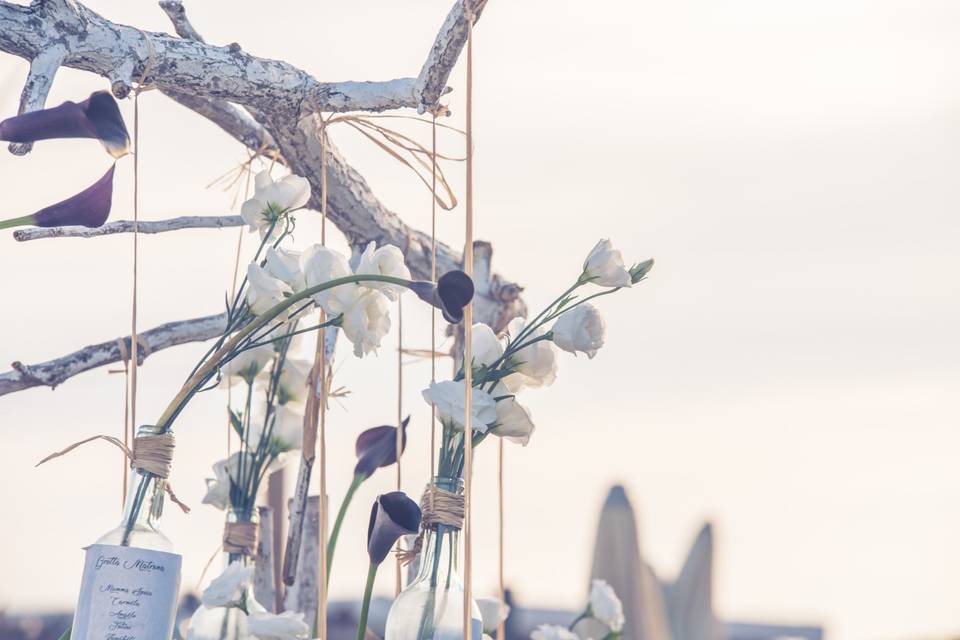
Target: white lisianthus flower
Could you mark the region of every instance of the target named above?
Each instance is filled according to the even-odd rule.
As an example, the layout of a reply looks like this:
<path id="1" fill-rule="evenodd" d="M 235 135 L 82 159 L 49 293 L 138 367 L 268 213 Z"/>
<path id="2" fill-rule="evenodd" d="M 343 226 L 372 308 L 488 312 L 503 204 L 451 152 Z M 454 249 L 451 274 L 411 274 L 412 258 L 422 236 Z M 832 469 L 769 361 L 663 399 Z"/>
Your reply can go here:
<path id="1" fill-rule="evenodd" d="M 298 449 L 302 446 L 304 414 L 288 405 L 276 405 L 271 412 L 272 429 L 270 436 L 270 444 L 275 452 L 284 452 Z M 264 431 L 266 419 L 266 404 L 260 404 L 255 407 L 252 417 L 249 436 L 247 440 L 250 448 L 254 450 L 259 448 Z"/>
<path id="2" fill-rule="evenodd" d="M 557 355 L 555 345 L 549 340 L 539 340 L 522 348 L 510 356 L 510 364 L 517 372 L 508 376 L 504 379 L 504 383 L 513 393 L 524 387 L 534 388 L 551 385 L 555 381 L 557 372 Z M 519 317 L 512 319 L 508 326 L 508 333 L 514 340 L 524 330 L 525 320 Z M 542 326 L 524 337 L 522 342 L 527 343 L 533 339 L 541 337 L 544 333 Z"/>
<path id="3" fill-rule="evenodd" d="M 385 245 L 376 249 L 376 242 L 370 242 L 362 253 L 357 267 L 355 271 L 356 274 L 372 274 L 390 276 L 407 280 L 411 279 L 411 274 L 405 263 L 403 254 L 395 245 Z M 407 289 L 403 286 L 380 282 L 364 282 L 362 286 L 379 290 L 391 300 L 395 300 Z"/>
<path id="4" fill-rule="evenodd" d="M 535 427 L 528 409 L 519 403 L 515 397 L 502 397 L 510 394 L 509 390 L 505 388 L 502 384 L 498 384 L 491 394 L 495 399 L 500 398 L 496 403 L 497 419 L 489 431 L 493 434 L 525 446 L 528 444 Z"/>
<path id="5" fill-rule="evenodd" d="M 466 401 L 465 380 L 453 381 L 432 382 L 422 393 L 425 400 L 436 407 L 437 414 L 441 421 L 450 423 L 462 430 L 466 420 L 465 399 Z M 472 388 L 471 419 L 472 430 L 480 432 L 486 432 L 488 426 L 497 419 L 496 403 L 491 395 L 482 390 Z"/>
<path id="6" fill-rule="evenodd" d="M 630 273 L 625 267 L 620 251 L 613 248 L 610 239 L 601 239 L 591 251 L 583 265 L 583 272 L 580 278 L 581 283 L 589 282 L 603 286 L 612 287 L 629 287 L 632 283 L 632 278 Z"/>
<path id="7" fill-rule="evenodd" d="M 302 291 L 305 287 L 304 277 L 300 267 L 300 253 L 294 250 L 282 249 L 269 247 L 266 252 L 264 269 L 267 274 L 287 284 L 293 292 Z"/>
<path id="8" fill-rule="evenodd" d="M 354 346 L 354 353 L 358 358 L 378 349 L 384 336 L 388 333 L 391 325 L 387 301 L 383 294 L 375 290 L 364 290 L 343 313 L 341 328 L 344 334 Z"/>
<path id="9" fill-rule="evenodd" d="M 604 624 L 613 632 L 618 633 L 622 631 L 625 621 L 622 603 L 612 587 L 605 580 L 592 580 L 588 608 L 590 616 Z"/>
<path id="10" fill-rule="evenodd" d="M 272 276 L 257 264 L 252 263 L 248 265 L 247 276 L 248 281 L 247 296 L 247 301 L 251 311 L 256 315 L 261 315 L 272 307 L 281 302 L 292 293 L 291 288 L 281 280 Z"/>
<path id="11" fill-rule="evenodd" d="M 277 402 L 282 405 L 290 403 L 300 403 L 306 399 L 308 391 L 308 379 L 312 366 L 312 361 L 287 357 L 283 361 L 283 365 L 277 385 Z"/>
<path id="12" fill-rule="evenodd" d="M 352 275 L 349 265 L 345 257 L 340 253 L 315 243 L 301 254 L 300 266 L 304 277 L 306 287 L 312 287 L 336 279 Z M 331 316 L 339 315 L 349 307 L 360 293 L 360 289 L 355 283 L 351 283 L 334 287 L 314 295 L 313 299 Z"/>
<path id="13" fill-rule="evenodd" d="M 503 354 L 504 347 L 493 331 L 488 325 L 481 323 L 475 323 L 472 328 L 472 358 L 475 367 L 480 366 L 490 366 L 500 358 Z"/>
<path id="14" fill-rule="evenodd" d="M 506 604 L 498 598 L 494 597 L 488 597 L 484 598 L 479 598 L 475 601 L 480 609 L 484 633 L 492 633 L 498 628 L 499 624 L 506 620 L 511 610 L 510 606 Z"/>
<path id="15" fill-rule="evenodd" d="M 582 352 L 592 359 L 604 342 L 606 326 L 604 319 L 595 307 L 587 303 L 575 307 L 561 315 L 552 328 L 553 341 L 559 348 L 574 354 L 578 351 Z"/>
<path id="16" fill-rule="evenodd" d="M 565 627 L 555 625 L 541 624 L 530 635 L 531 640 L 581 640 L 576 634 Z"/>
<path id="17" fill-rule="evenodd" d="M 304 614 L 289 611 L 279 614 L 275 614 L 265 611 L 252 611 L 247 618 L 247 632 L 260 640 L 294 640 L 310 638 L 310 627 L 304 622 Z"/>
<path id="18" fill-rule="evenodd" d="M 259 230 L 263 236 L 267 229 L 285 213 L 301 208 L 306 205 L 310 197 L 310 185 L 306 179 L 292 174 L 278 181 L 273 180 L 267 169 L 256 174 L 254 196 L 242 204 L 241 217 L 251 230 Z"/>
<path id="19" fill-rule="evenodd" d="M 244 598 L 244 590 L 248 586 L 254 571 L 254 566 L 244 566 L 240 561 L 234 561 L 218 577 L 214 578 L 202 594 L 201 601 L 206 607 L 228 607 L 241 605 Z"/>
<path id="20" fill-rule="evenodd" d="M 271 345 L 262 345 L 241 352 L 221 368 L 221 377 L 220 386 L 226 388 L 242 381 L 251 383 L 263 369 L 274 358 L 274 351 Z"/>
<path id="21" fill-rule="evenodd" d="M 229 477 L 227 471 L 227 459 L 216 462 L 213 466 L 215 478 L 206 478 L 207 492 L 202 501 L 203 504 L 208 504 L 220 510 L 226 510 L 230 503 L 230 486 Z"/>

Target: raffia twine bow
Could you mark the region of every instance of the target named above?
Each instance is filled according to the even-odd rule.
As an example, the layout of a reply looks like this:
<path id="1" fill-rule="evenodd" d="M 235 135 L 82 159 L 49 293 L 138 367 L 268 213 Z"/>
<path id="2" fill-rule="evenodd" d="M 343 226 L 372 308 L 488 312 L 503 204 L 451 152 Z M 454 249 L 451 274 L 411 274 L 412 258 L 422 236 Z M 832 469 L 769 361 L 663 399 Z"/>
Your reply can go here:
<path id="1" fill-rule="evenodd" d="M 421 512 L 421 529 L 411 549 L 397 549 L 396 554 L 401 563 L 405 565 L 413 561 L 422 549 L 423 539 L 425 531 L 436 525 L 444 525 L 459 530 L 463 528 L 465 513 L 465 503 L 463 495 L 442 489 L 431 483 L 425 490 L 420 502 Z"/>
<path id="2" fill-rule="evenodd" d="M 393 115 L 371 115 L 337 114 L 325 119 L 316 113 L 314 117 L 319 122 L 317 135 L 322 141 L 326 128 L 335 123 L 346 123 L 367 138 L 393 158 L 411 170 L 430 192 L 438 205 L 445 210 L 452 210 L 458 204 L 455 195 L 441 168 L 435 164 L 435 159 L 440 159 L 459 162 L 466 159 L 436 153 L 410 136 L 384 126 L 375 121 L 385 119 L 397 119 L 410 120 L 427 124 L 435 124 L 430 120 L 413 116 Z M 446 200 L 432 186 L 433 170 L 436 165 L 436 180 L 446 193 Z M 462 134 L 462 130 L 447 125 L 435 125 Z M 408 153 L 409 158 L 403 156 Z"/>
<path id="3" fill-rule="evenodd" d="M 258 524 L 251 522 L 227 522 L 224 527 L 222 542 L 222 547 L 225 552 L 230 553 L 237 553 L 249 556 L 254 555 L 257 546 L 258 536 Z"/>
<path id="4" fill-rule="evenodd" d="M 62 456 L 87 443 L 97 440 L 103 440 L 119 448 L 131 462 L 131 466 L 155 476 L 164 481 L 164 489 L 172 501 L 186 513 L 190 513 L 190 508 L 178 499 L 167 480 L 170 474 L 175 443 L 174 435 L 168 431 L 161 434 L 145 435 L 134 437 L 133 448 L 128 448 L 123 442 L 113 436 L 101 435 L 96 435 L 74 443 L 59 451 L 51 454 L 38 462 L 35 466 L 39 466 L 49 461 Z"/>

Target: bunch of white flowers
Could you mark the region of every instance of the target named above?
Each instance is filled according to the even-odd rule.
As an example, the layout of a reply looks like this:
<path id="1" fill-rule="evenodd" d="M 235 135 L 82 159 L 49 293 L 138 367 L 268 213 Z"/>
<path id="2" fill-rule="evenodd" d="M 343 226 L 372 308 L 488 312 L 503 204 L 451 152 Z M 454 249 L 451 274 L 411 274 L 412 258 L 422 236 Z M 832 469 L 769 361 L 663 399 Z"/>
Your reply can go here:
<path id="1" fill-rule="evenodd" d="M 535 429 L 529 410 L 515 396 L 524 389 L 545 387 L 555 383 L 558 369 L 558 348 L 574 354 L 582 352 L 592 359 L 604 343 L 606 325 L 598 310 L 588 301 L 640 282 L 653 265 L 650 259 L 627 270 L 620 253 L 609 240 L 600 240 L 584 261 L 582 272 L 573 285 L 531 321 L 518 317 L 509 322 L 504 333 L 499 337 L 487 324 L 474 324 L 472 332 L 472 355 L 473 379 L 471 420 L 476 444 L 490 433 L 526 445 Z M 452 381 L 433 383 L 422 394 L 425 400 L 434 406 L 439 420 L 450 432 L 462 432 L 465 419 L 464 409 L 466 392 L 463 371 Z M 577 289 L 595 284 L 605 289 L 578 298 Z"/>
<path id="2" fill-rule="evenodd" d="M 574 630 L 581 621 L 591 619 L 596 621 L 607 627 L 608 633 L 601 640 L 616 640 L 621 637 L 625 622 L 622 603 L 611 586 L 605 580 L 592 580 L 587 606 L 573 621 L 568 627 L 544 624 L 539 626 L 530 635 L 531 640 L 581 640 Z"/>

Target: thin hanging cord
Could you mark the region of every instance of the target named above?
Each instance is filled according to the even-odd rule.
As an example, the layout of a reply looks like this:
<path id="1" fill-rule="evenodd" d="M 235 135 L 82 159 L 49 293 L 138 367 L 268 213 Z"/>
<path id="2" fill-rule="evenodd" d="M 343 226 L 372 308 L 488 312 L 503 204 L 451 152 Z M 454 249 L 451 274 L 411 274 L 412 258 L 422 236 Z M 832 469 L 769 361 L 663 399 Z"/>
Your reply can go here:
<path id="1" fill-rule="evenodd" d="M 397 490 L 400 491 L 402 486 L 402 477 L 401 460 L 403 449 L 403 429 L 402 425 L 403 415 L 403 332 L 402 297 L 398 295 L 397 304 L 398 333 L 397 368 L 397 426 L 395 446 L 397 481 Z M 395 588 L 396 595 L 400 594 L 402 587 L 402 566 L 401 557 L 397 554 L 396 563 Z"/>
<path id="2" fill-rule="evenodd" d="M 435 283 L 437 278 L 436 261 L 437 248 L 436 233 L 436 194 L 437 172 L 436 137 L 436 111 L 434 111 L 432 121 L 432 145 L 431 149 L 432 165 L 431 201 L 432 205 L 431 212 L 431 281 Z M 436 406 L 431 402 L 430 471 L 432 480 L 436 467 Z M 431 383 L 436 383 L 436 308 L 431 305 Z"/>
<path id="3" fill-rule="evenodd" d="M 132 240 L 133 246 L 131 322 L 131 342 L 130 349 L 131 357 L 129 387 L 129 422 L 125 436 L 126 442 L 136 427 L 136 411 L 138 380 L 139 350 L 139 341 L 137 325 L 138 281 L 138 249 L 139 227 L 139 111 L 138 104 L 140 90 L 139 86 L 134 93 L 133 159 L 134 176 L 133 195 L 133 227 Z M 126 482 L 124 487 L 124 497 L 126 492 Z"/>
<path id="4" fill-rule="evenodd" d="M 498 463 L 498 593 L 498 597 L 501 602 L 505 602 L 504 551 L 504 448 L 504 438 L 499 438 Z M 497 640 L 505 640 L 505 619 L 498 622 L 497 633 Z"/>
<path id="5" fill-rule="evenodd" d="M 319 365 L 318 376 L 320 387 L 319 429 L 320 503 L 320 540 L 319 551 L 320 567 L 319 576 L 320 594 L 318 610 L 319 622 L 319 639 L 327 640 L 327 620 L 328 596 L 326 575 L 328 570 L 327 545 L 328 511 L 327 507 L 326 468 L 326 445 L 325 420 L 327 397 L 326 351 L 325 328 L 321 327 L 318 332 Z M 321 125 L 321 245 L 326 246 L 327 203 L 328 199 L 327 172 L 327 135 L 325 127 Z M 321 324 L 326 321 L 326 314 L 322 308 L 320 314 Z"/>
<path id="6" fill-rule="evenodd" d="M 126 448 L 130 448 L 129 407 L 129 352 L 123 339 L 118 339 L 118 345 L 124 365 L 124 408 L 123 431 L 123 443 Z M 125 504 L 128 480 L 129 468 L 129 461 L 126 455 L 122 459 L 122 500 L 121 505 Z"/>
<path id="7" fill-rule="evenodd" d="M 464 326 L 463 369 L 465 374 L 464 479 L 465 520 L 464 525 L 464 589 L 463 612 L 463 639 L 472 639 L 471 627 L 472 613 L 472 470 L 473 438 L 472 415 L 472 340 L 473 306 L 469 303 L 464 310 Z M 463 255 L 463 268 L 468 276 L 473 277 L 473 200 L 473 75 L 473 14 L 468 0 L 464 0 L 467 23 L 466 104 L 466 188 L 465 239 Z"/>
<path id="8" fill-rule="evenodd" d="M 245 232 L 245 227 L 241 226 L 238 233 L 235 256 L 235 261 L 232 279 L 231 300 L 236 296 L 236 292 L 243 237 Z M 231 456 L 233 427 L 230 415 L 232 404 L 232 385 L 228 385 L 227 390 L 227 414 L 226 442 L 227 458 Z M 249 197 L 250 178 L 252 173 L 248 168 L 245 182 L 244 191 L 244 200 L 246 201 Z"/>

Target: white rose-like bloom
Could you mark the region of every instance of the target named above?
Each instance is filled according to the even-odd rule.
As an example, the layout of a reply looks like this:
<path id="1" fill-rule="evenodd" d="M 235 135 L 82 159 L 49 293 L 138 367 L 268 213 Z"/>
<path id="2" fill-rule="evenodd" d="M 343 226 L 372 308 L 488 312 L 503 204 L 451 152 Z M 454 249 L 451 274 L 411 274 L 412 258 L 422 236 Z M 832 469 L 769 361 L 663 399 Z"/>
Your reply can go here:
<path id="1" fill-rule="evenodd" d="M 499 624 L 506 620 L 511 610 L 510 606 L 506 604 L 498 598 L 494 597 L 488 597 L 484 598 L 479 598 L 475 601 L 480 609 L 484 633 L 492 633 L 498 628 Z"/>
<path id="2" fill-rule="evenodd" d="M 496 402 L 497 419 L 495 425 L 490 428 L 490 432 L 496 435 L 525 446 L 528 444 L 535 427 L 528 409 L 519 403 L 515 397 L 503 398 Z M 498 384 L 491 394 L 495 399 L 505 395 L 509 395 L 509 391 L 502 384 Z"/>
<path id="3" fill-rule="evenodd" d="M 583 265 L 584 270 L 581 278 L 581 282 L 589 282 L 603 286 L 612 287 L 629 287 L 632 283 L 632 278 L 629 272 L 625 267 L 620 251 L 613 248 L 610 239 L 601 239 L 591 251 Z"/>
<path id="4" fill-rule="evenodd" d="M 206 607 L 226 607 L 239 605 L 242 599 L 244 588 L 248 586 L 254 571 L 253 565 L 245 567 L 240 561 L 235 561 L 228 566 L 219 577 L 214 578 L 202 594 L 201 601 Z"/>
<path id="5" fill-rule="evenodd" d="M 376 242 L 370 242 L 366 247 L 361 256 L 355 274 L 372 274 L 390 276 L 407 280 L 411 279 L 411 274 L 405 263 L 403 254 L 395 245 L 385 245 L 376 249 Z M 395 300 L 403 293 L 407 290 L 404 286 L 381 282 L 363 282 L 362 286 L 379 290 L 391 300 Z"/>
<path id="6" fill-rule="evenodd" d="M 555 345 L 549 340 L 541 340 L 522 348 L 511 356 L 511 363 L 516 373 L 505 378 L 504 383 L 511 390 L 515 392 L 524 387 L 534 388 L 551 385 L 555 381 L 557 372 L 557 355 Z M 515 339 L 525 327 L 525 320 L 519 317 L 512 319 L 508 326 L 508 334 Z M 524 343 L 543 335 L 542 326 L 523 338 Z"/>
<path id="7" fill-rule="evenodd" d="M 266 252 L 264 269 L 267 274 L 287 284 L 293 292 L 299 292 L 305 288 L 304 278 L 300 266 L 300 253 L 294 250 L 282 249 L 269 247 Z"/>
<path id="8" fill-rule="evenodd" d="M 226 388 L 241 381 L 252 382 L 263 369 L 274 357 L 274 351 L 271 345 L 267 344 L 252 348 L 241 352 L 221 368 L 221 377 L 220 386 Z"/>
<path id="9" fill-rule="evenodd" d="M 450 422 L 456 427 L 463 429 L 466 419 L 465 403 L 466 397 L 466 386 L 464 380 L 450 381 L 433 382 L 422 393 L 425 400 L 436 407 L 438 417 L 444 422 Z M 480 432 L 486 432 L 488 426 L 497 419 L 496 403 L 491 395 L 482 390 L 472 388 L 471 421 L 472 430 Z"/>
<path id="10" fill-rule="evenodd" d="M 531 640 L 580 640 L 576 634 L 565 627 L 555 625 L 541 624 L 530 635 Z"/>
<path id="11" fill-rule="evenodd" d="M 384 336 L 388 333 L 391 325 L 387 301 L 383 294 L 375 290 L 364 290 L 343 313 L 341 328 L 344 334 L 354 346 L 354 353 L 358 358 L 378 349 Z"/>
<path id="12" fill-rule="evenodd" d="M 561 315 L 552 328 L 553 341 L 559 348 L 574 354 L 578 351 L 582 352 L 592 359 L 604 342 L 606 326 L 604 319 L 595 307 L 587 303 L 575 307 Z"/>
<path id="13" fill-rule="evenodd" d="M 252 611 L 247 618 L 247 632 L 260 640 L 296 640 L 310 637 L 310 628 L 304 621 L 304 614 L 289 611 L 279 614 L 275 614 L 265 611 Z"/>
<path id="14" fill-rule="evenodd" d="M 253 197 L 242 204 L 241 211 L 241 216 L 243 220 L 249 227 L 251 231 L 259 230 L 263 235 L 271 224 L 283 213 L 301 208 L 310 200 L 310 184 L 305 178 L 291 174 L 276 182 L 271 177 L 269 171 L 265 170 L 258 173 L 255 177 L 255 188 Z"/>
<path id="15" fill-rule="evenodd" d="M 304 277 L 306 287 L 312 287 L 336 279 L 352 275 L 349 265 L 345 257 L 340 253 L 315 243 L 301 254 L 300 266 Z M 338 315 L 344 312 L 361 292 L 360 288 L 354 283 L 334 287 L 314 295 L 313 299 L 331 316 Z"/>
<path id="16" fill-rule="evenodd" d="M 504 347 L 493 331 L 488 325 L 481 323 L 475 323 L 472 328 L 472 355 L 474 366 L 491 365 L 499 359 L 503 354 Z"/>
<path id="17" fill-rule="evenodd" d="M 593 580 L 591 587 L 589 599 L 589 611 L 591 616 L 607 626 L 611 631 L 616 632 L 622 631 L 625 621 L 622 603 L 612 587 L 605 580 Z"/>
<path id="18" fill-rule="evenodd" d="M 247 296 L 247 301 L 251 311 L 256 315 L 261 315 L 272 307 L 281 302 L 292 292 L 291 288 L 283 281 L 272 276 L 257 264 L 252 263 L 248 265 L 247 276 L 248 281 Z"/>
<path id="19" fill-rule="evenodd" d="M 227 459 L 216 462 L 213 466 L 215 478 L 206 478 L 207 492 L 202 501 L 203 504 L 208 504 L 220 510 L 224 510 L 229 506 L 230 496 L 230 488 L 229 477 L 227 471 Z"/>

